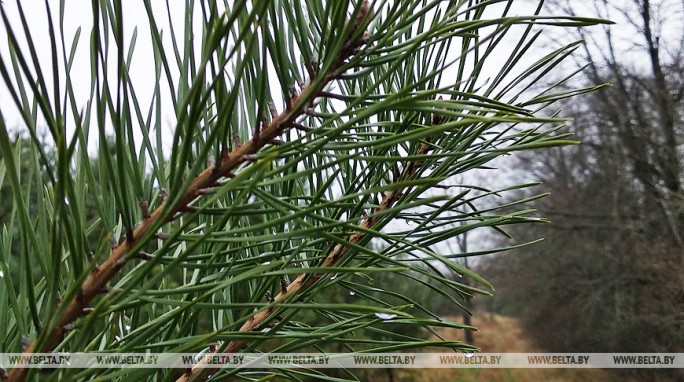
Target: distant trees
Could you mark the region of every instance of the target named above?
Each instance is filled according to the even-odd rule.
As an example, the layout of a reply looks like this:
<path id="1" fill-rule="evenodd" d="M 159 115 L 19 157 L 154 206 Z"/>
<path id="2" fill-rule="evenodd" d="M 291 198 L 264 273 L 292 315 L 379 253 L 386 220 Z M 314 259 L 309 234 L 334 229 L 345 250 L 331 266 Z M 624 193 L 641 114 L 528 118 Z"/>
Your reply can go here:
<path id="1" fill-rule="evenodd" d="M 518 255 L 498 257 L 483 266 L 499 291 L 497 309 L 522 317 L 531 334 L 547 349 L 553 351 L 630 352 L 684 352 L 684 242 L 682 236 L 684 224 L 684 206 L 682 158 L 682 98 L 684 94 L 684 46 L 678 32 L 668 32 L 668 17 L 681 13 L 683 4 L 639 0 L 628 2 L 593 2 L 596 12 L 604 17 L 624 18 L 623 30 L 628 26 L 634 29 L 633 44 L 623 51 L 616 29 L 604 29 L 603 35 L 588 35 L 581 31 L 576 32 L 586 41 L 582 47 L 588 67 L 585 78 L 588 83 L 610 83 L 614 86 L 587 97 L 566 102 L 564 112 L 576 118 L 568 127 L 583 143 L 576 147 L 551 150 L 522 158 L 521 167 L 543 183 L 551 195 L 536 203 L 541 215 L 550 218 L 553 224 L 513 228 L 517 240 L 529 240 L 542 236 L 547 239 L 542 243 L 528 248 Z M 554 3 L 569 12 L 574 12 L 570 1 Z M 625 58 L 639 50 L 637 61 Z"/>
<path id="2" fill-rule="evenodd" d="M 595 97 L 596 107 L 605 123 L 601 138 L 604 148 L 609 148 L 624 161 L 625 167 L 638 183 L 643 195 L 643 204 L 650 210 L 660 212 L 660 216 L 655 215 L 652 224 L 663 225 L 662 232 L 680 246 L 684 246 L 681 229 L 683 214 L 681 151 L 679 144 L 682 138 L 682 98 L 684 94 L 684 61 L 682 39 L 676 47 L 664 42 L 673 36 L 665 35 L 666 13 L 670 12 L 668 5 L 675 5 L 668 1 L 654 2 L 646 0 L 634 0 L 632 14 L 626 9 L 620 9 L 628 18 L 638 37 L 637 47 L 641 47 L 644 55 L 638 69 L 620 64 L 612 34 L 608 33 L 606 37 L 608 55 L 596 56 L 590 48 L 585 50 L 589 64 L 589 77 L 591 81 L 612 82 L 615 86 L 603 97 Z M 614 142 L 605 142 L 608 134 L 614 136 Z"/>
<path id="3" fill-rule="evenodd" d="M 585 135 L 591 145 L 597 145 L 622 163 L 622 170 L 628 172 L 635 181 L 642 197 L 641 204 L 650 211 L 659 212 L 652 224 L 663 225 L 662 232 L 679 246 L 684 246 L 681 229 L 683 220 L 682 169 L 682 102 L 684 95 L 684 36 L 681 26 L 673 31 L 670 27 L 673 22 L 678 24 L 684 8 L 684 3 L 666 0 L 658 1 L 632 0 L 627 2 L 621 1 L 595 1 L 595 11 L 603 16 L 615 18 L 619 15 L 625 20 L 623 27 L 631 31 L 621 34 L 606 27 L 602 36 L 588 35 L 585 31 L 577 30 L 578 36 L 586 41 L 583 47 L 588 68 L 586 72 L 588 81 L 592 83 L 610 82 L 614 86 L 602 94 L 593 96 L 591 108 L 600 121 L 583 121 L 582 129 L 591 126 L 597 130 Z M 571 1 L 557 1 L 556 5 L 573 13 Z M 631 38 L 633 43 L 624 46 L 624 40 Z M 622 42 L 625 50 L 618 48 Z"/>

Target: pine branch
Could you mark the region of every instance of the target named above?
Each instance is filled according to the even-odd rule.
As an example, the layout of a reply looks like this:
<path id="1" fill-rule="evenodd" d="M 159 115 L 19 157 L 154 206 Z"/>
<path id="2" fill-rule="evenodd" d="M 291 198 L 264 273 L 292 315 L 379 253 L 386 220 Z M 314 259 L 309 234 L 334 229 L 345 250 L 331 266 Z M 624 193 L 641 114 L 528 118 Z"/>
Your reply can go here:
<path id="1" fill-rule="evenodd" d="M 247 321 L 238 331 L 242 332 L 249 332 L 260 329 L 264 323 L 273 317 L 278 303 L 302 294 L 313 284 L 322 277 L 323 273 L 312 274 L 306 273 L 300 273 L 297 278 L 288 285 L 283 285 L 282 291 L 274 297 L 269 296 L 270 306 L 250 317 Z M 368 235 L 367 231 L 381 221 L 383 216 L 381 212 L 392 208 L 400 199 L 407 187 L 403 187 L 388 191 L 383 197 L 380 204 L 360 225 L 360 229 L 349 236 L 347 240 L 350 244 L 355 245 Z M 206 369 L 202 367 L 207 364 L 213 355 L 217 354 L 221 347 L 211 346 L 212 351 L 208 354 L 196 365 L 178 378 L 176 382 L 203 381 L 209 378 L 212 374 L 202 374 Z M 330 252 L 320 266 L 327 268 L 332 267 L 350 251 L 350 246 L 338 244 Z M 418 160 L 407 163 L 404 171 L 397 181 L 397 183 L 413 179 L 424 161 Z M 226 344 L 223 353 L 237 353 L 249 344 L 249 340 L 237 340 Z M 428 153 L 433 147 L 429 138 L 419 145 L 416 155 L 423 155 Z M 431 121 L 432 125 L 441 123 L 437 116 L 433 116 Z"/>
<path id="2" fill-rule="evenodd" d="M 176 206 L 166 206 L 170 198 L 166 198 L 154 211 L 150 212 L 146 203 L 142 206 L 144 218 L 135 229 L 128 232 L 126 239 L 114 247 L 109 257 L 101 264 L 94 267 L 82 285 L 77 295 L 64 309 L 55 326 L 50 328 L 43 341 L 34 340 L 24 351 L 24 355 L 48 350 L 53 348 L 73 325 L 75 320 L 92 312 L 89 306 L 93 299 L 108 290 L 106 284 L 116 276 L 129 259 L 142 257 L 130 251 L 149 233 L 174 220 L 178 215 L 191 211 L 189 204 L 196 199 L 206 194 L 205 190 L 218 186 L 218 180 L 223 177 L 231 177 L 233 171 L 245 162 L 252 162 L 256 153 L 265 146 L 278 141 L 277 137 L 289 129 L 297 127 L 296 119 L 307 111 L 312 99 L 323 96 L 323 89 L 329 83 L 339 77 L 339 72 L 346 60 L 354 55 L 360 47 L 367 42 L 369 33 L 365 32 L 356 39 L 349 42 L 342 48 L 320 81 L 316 82 L 316 77 L 310 78 L 310 82 L 303 87 L 300 94 L 291 94 L 284 111 L 272 118 L 271 122 L 256 131 L 251 140 L 237 147 L 231 152 L 225 153 L 220 160 L 210 165 L 193 179 Z M 5 380 L 12 382 L 25 380 L 28 372 L 27 368 L 13 368 Z M 355 27 L 367 21 L 369 7 L 368 2 L 364 0 L 354 22 Z M 303 281 L 298 278 L 293 285 L 299 285 Z M 57 310 L 62 310 L 62 302 Z M 352 33 L 357 29 L 353 28 Z"/>

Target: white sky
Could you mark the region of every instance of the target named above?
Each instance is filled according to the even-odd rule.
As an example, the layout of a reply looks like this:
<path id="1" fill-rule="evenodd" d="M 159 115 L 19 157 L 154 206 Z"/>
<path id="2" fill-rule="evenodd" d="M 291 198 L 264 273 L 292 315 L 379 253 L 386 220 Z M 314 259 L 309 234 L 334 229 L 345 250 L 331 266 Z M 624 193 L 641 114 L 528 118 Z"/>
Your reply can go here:
<path id="1" fill-rule="evenodd" d="M 153 92 L 155 81 L 151 39 L 147 15 L 142 1 L 127 0 L 123 2 L 125 37 L 127 48 L 136 27 L 138 31 L 137 41 L 130 74 L 145 115 Z M 75 91 L 79 107 L 84 107 L 89 97 L 90 87 L 90 63 L 89 52 L 92 23 L 91 0 L 66 0 L 64 27 L 66 50 L 70 50 L 73 37 L 80 26 L 81 34 L 74 66 L 72 70 L 72 78 L 76 84 Z M 50 51 L 51 43 L 49 39 L 47 17 L 43 1 L 33 0 L 19 1 L 24 8 L 36 50 L 40 57 L 41 64 L 46 70 L 50 71 Z M 20 128 L 23 124 L 14 104 L 9 96 L 6 86 L 3 81 L 0 85 L 0 103 L 7 125 Z M 164 41 L 167 54 L 171 54 L 172 48 L 165 1 L 152 0 L 155 16 L 160 28 L 164 34 Z M 167 95 L 163 107 L 165 144 L 170 144 L 175 119 L 164 77 L 162 75 L 162 93 Z M 634 35 L 621 15 L 613 11 L 609 16 L 623 23 L 612 30 L 624 36 L 620 38 L 620 42 L 637 54 L 633 61 L 639 65 L 638 50 L 634 48 Z M 171 18 L 178 36 L 183 36 L 184 12 L 184 1 L 170 0 L 173 4 L 171 8 Z M 538 58 L 552 48 L 556 48 L 570 36 L 566 34 L 552 34 L 544 50 L 533 50 L 531 61 Z M 21 26 L 15 1 L 5 0 L 3 6 L 8 14 L 15 31 L 21 31 Z M 536 6 L 536 1 L 516 0 L 516 9 L 511 15 L 530 13 Z M 9 59 L 6 30 L 3 25 L 0 29 L 0 54 L 8 63 Z M 675 21 L 668 24 L 663 34 L 681 36 L 682 23 Z M 55 23 L 58 23 L 59 0 L 49 0 Z M 498 184 L 511 184 L 519 179 L 512 179 L 510 171 L 508 176 L 499 174 Z M 201 35 L 198 22 L 196 24 L 197 47 Z M 116 68 L 116 60 L 114 56 L 109 64 L 111 68 Z M 175 68 L 175 59 L 171 58 L 169 62 L 172 68 L 172 75 Z M 600 37 L 601 29 L 595 29 L 590 32 Z M 20 39 L 26 48 L 23 33 L 19 33 Z M 47 76 L 49 90 L 52 85 L 51 77 Z M 194 15 L 200 18 L 199 4 Z M 583 15 L 593 16 L 589 8 Z M 623 0 L 624 4 L 631 4 L 632 0 Z M 490 70 L 493 76 L 497 69 L 493 67 Z M 67 132 L 73 132 L 73 123 Z M 95 142 L 90 142 L 90 147 L 94 148 Z M 576 4 L 586 4 L 589 2 L 576 2 Z M 183 39 L 179 38 L 179 43 L 183 44 Z M 60 78 L 62 86 L 65 78 Z M 516 36 L 511 36 L 513 42 Z M 501 64 L 493 62 L 494 66 Z"/>
<path id="2" fill-rule="evenodd" d="M 145 114 L 153 94 L 155 82 L 152 42 L 147 14 L 142 1 L 123 1 L 124 21 L 124 39 L 127 50 L 136 27 L 137 35 L 130 73 L 131 78 Z M 84 108 L 89 98 L 91 82 L 90 77 L 90 35 L 93 24 L 91 7 L 93 2 L 87 0 L 66 0 L 65 4 L 64 21 L 64 31 L 66 51 L 69 55 L 77 29 L 81 28 L 77 51 L 71 73 L 75 94 L 79 107 Z M 47 13 L 43 1 L 20 1 L 26 16 L 35 48 L 39 55 L 42 67 L 50 73 L 46 79 L 48 90 L 54 85 L 51 76 L 51 42 L 49 38 Z M 6 121 L 8 126 L 22 126 L 23 122 L 11 99 L 3 82 L 0 86 L 0 96 Z M 152 1 L 155 15 L 159 28 L 163 31 L 165 47 L 168 53 L 172 52 L 169 23 L 165 4 L 161 1 Z M 23 33 L 17 33 L 22 29 L 16 2 L 6 0 L 4 6 L 9 15 L 13 27 L 25 49 L 27 45 Z M 184 5 L 178 0 L 176 6 L 172 6 L 170 13 L 178 36 L 183 33 L 184 15 Z M 168 87 L 162 76 L 162 94 L 166 96 L 166 102 L 161 103 L 167 108 L 164 114 L 168 123 L 164 128 L 172 132 L 171 119 L 173 112 Z M 9 55 L 6 30 L 3 26 L 0 30 L 0 53 L 8 61 Z M 59 0 L 49 0 L 57 33 L 59 33 Z M 110 72 L 116 73 L 116 58 L 114 49 L 110 49 Z M 169 58 L 169 63 L 172 69 L 178 70 L 174 59 Z M 73 124 L 67 121 L 68 132 L 73 133 Z M 63 89 L 65 79 L 63 75 L 59 78 Z M 168 139 L 173 133 L 162 135 Z M 83 80 L 78 79 L 83 75 Z"/>
<path id="3" fill-rule="evenodd" d="M 125 40 L 128 47 L 135 28 L 139 31 L 130 74 L 142 105 L 148 105 L 153 93 L 154 75 L 151 37 L 148 32 L 149 28 L 147 15 L 142 1 L 128 0 L 123 2 Z M 67 0 L 64 21 L 65 46 L 68 53 L 77 30 L 81 28 L 80 40 L 72 72 L 76 94 L 80 106 L 84 106 L 88 98 L 90 83 L 89 35 L 92 27 L 91 0 Z M 45 71 L 50 72 L 50 41 L 48 35 L 47 17 L 43 1 L 35 0 L 19 0 L 26 14 L 35 47 Z M 619 45 L 618 49 L 626 52 L 630 62 L 637 66 L 647 64 L 642 60 L 640 42 L 627 18 L 615 9 L 598 8 L 601 16 L 608 17 L 620 23 L 610 29 Z M 661 34 L 676 44 L 683 37 L 684 23 L 681 22 L 681 2 L 674 0 L 654 1 L 654 13 L 667 20 Z M 153 0 L 152 4 L 157 22 L 164 35 L 164 41 L 167 53 L 171 53 L 170 31 L 165 1 Z M 0 86 L 0 101 L 8 126 L 21 126 L 22 122 L 7 92 L 4 82 Z M 184 2 L 171 0 L 170 13 L 177 36 L 183 36 Z M 21 32 L 21 27 L 16 1 L 4 0 L 3 5 L 15 30 Z M 536 6 L 537 0 L 516 0 L 512 15 L 530 13 Z M 595 16 L 597 12 L 589 1 L 572 2 L 575 9 L 581 15 Z M 574 37 L 564 31 L 560 34 L 554 33 L 551 27 L 547 49 L 561 44 L 554 44 L 555 40 L 565 42 Z M 0 54 L 8 61 L 9 57 L 6 31 L 3 25 L 0 29 Z M 48 0 L 53 13 L 54 22 L 58 25 L 59 0 Z M 602 27 L 596 27 L 588 30 L 590 38 L 595 38 L 600 41 L 603 37 Z M 633 0 L 618 0 L 610 2 L 633 10 Z M 169 108 L 165 115 L 172 124 L 173 110 Z M 195 29 L 198 43 L 200 36 L 200 26 L 196 21 Z M 198 22 L 200 17 L 199 5 L 196 5 L 195 18 Z M 51 88 L 52 76 L 47 76 L 47 87 Z M 169 59 L 172 70 L 176 69 L 174 59 Z M 538 48 L 532 51 L 532 55 L 544 53 Z M 24 34 L 19 32 L 19 40 L 25 43 Z M 496 68 L 492 67 L 490 71 L 496 74 Z M 179 44 L 183 44 L 183 38 L 179 38 Z M 79 81 L 79 76 L 85 77 L 83 81 Z M 168 95 L 168 89 L 161 92 Z M 516 36 L 511 36 L 512 42 Z"/>
<path id="4" fill-rule="evenodd" d="M 149 28 L 148 18 L 142 1 L 123 1 L 124 23 L 124 38 L 127 50 L 136 27 L 138 32 L 130 75 L 141 105 L 149 105 L 152 96 L 155 79 L 151 37 L 148 32 Z M 81 31 L 71 77 L 75 84 L 75 91 L 79 107 L 85 107 L 91 87 L 89 49 L 92 21 L 91 0 L 67 0 L 64 15 L 64 29 L 66 52 L 70 51 L 73 39 L 79 27 Z M 41 0 L 20 1 L 26 15 L 35 48 L 38 53 L 41 65 L 49 74 L 46 78 L 48 90 L 52 86 L 50 53 L 51 45 L 48 32 L 47 13 Z M 171 54 L 172 50 L 166 4 L 162 1 L 152 1 L 154 14 L 162 34 L 167 54 Z M 19 127 L 23 124 L 3 82 L 0 86 L 0 99 L 7 125 Z M 23 36 L 17 5 L 14 1 L 6 0 L 3 5 L 24 49 L 28 46 Z M 177 36 L 183 36 L 184 10 L 184 1 L 171 1 L 171 17 Z M 168 89 L 165 85 L 166 80 L 162 77 L 162 93 L 168 97 L 163 107 L 168 107 L 163 114 L 168 124 L 163 128 L 171 130 L 174 121 Z M 9 54 L 6 30 L 3 25 L 0 29 L 0 54 L 9 62 Z M 49 0 L 55 26 L 59 29 L 59 0 Z M 519 0 L 520 14 L 530 12 L 534 7 L 524 0 Z M 202 29 L 196 21 L 196 47 L 198 47 Z M 109 64 L 115 74 L 116 57 L 111 53 Z M 174 58 L 170 57 L 169 61 L 173 75 L 177 69 Z M 200 17 L 199 5 L 196 5 L 195 18 L 198 22 Z M 179 47 L 182 53 L 183 38 L 178 39 Z M 65 77 L 59 78 L 63 87 Z M 79 76 L 83 76 L 83 80 L 79 82 Z"/>

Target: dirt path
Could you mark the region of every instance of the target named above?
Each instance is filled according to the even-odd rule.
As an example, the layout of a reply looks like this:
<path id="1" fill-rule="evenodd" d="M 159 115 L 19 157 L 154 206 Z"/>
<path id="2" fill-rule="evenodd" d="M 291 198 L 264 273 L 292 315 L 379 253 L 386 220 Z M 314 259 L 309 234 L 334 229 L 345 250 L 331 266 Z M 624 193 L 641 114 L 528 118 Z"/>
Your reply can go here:
<path id="1" fill-rule="evenodd" d="M 601 382 L 624 381 L 624 379 L 619 379 L 600 369 L 412 369 L 398 370 L 396 381 L 406 382 L 411 381 L 505 382 L 526 382 L 530 381 L 561 382 L 582 382 L 586 381 Z M 473 325 L 481 331 L 474 333 L 475 345 L 482 348 L 482 352 L 497 353 L 543 352 L 532 344 L 526 337 L 517 319 L 485 313 L 479 313 L 473 320 Z M 464 340 L 464 334 L 461 330 L 446 329 L 439 332 L 446 339 Z M 457 322 L 462 319 L 456 318 Z"/>

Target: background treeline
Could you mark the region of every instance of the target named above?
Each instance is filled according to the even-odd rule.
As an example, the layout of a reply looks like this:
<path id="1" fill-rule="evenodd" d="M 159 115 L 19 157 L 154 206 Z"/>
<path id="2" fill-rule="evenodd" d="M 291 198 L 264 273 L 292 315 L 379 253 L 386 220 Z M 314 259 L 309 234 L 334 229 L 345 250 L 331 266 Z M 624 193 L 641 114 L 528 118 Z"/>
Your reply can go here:
<path id="1" fill-rule="evenodd" d="M 680 9 L 668 7 L 668 2 L 633 1 L 629 2 L 595 2 L 595 11 L 629 15 L 626 27 L 634 27 L 634 43 L 630 50 L 621 50 L 617 31 L 596 35 L 580 35 L 586 42 L 582 49 L 588 64 L 584 79 L 591 83 L 611 83 L 612 87 L 565 103 L 565 114 L 575 119 L 566 128 L 576 134 L 582 145 L 520 156 L 519 169 L 539 181 L 551 195 L 534 203 L 540 214 L 551 219 L 551 224 L 511 228 L 517 240 L 523 241 L 543 237 L 547 240 L 510 255 L 498 256 L 482 264 L 485 273 L 497 288 L 495 310 L 520 317 L 532 337 L 549 352 L 684 352 L 684 206 L 682 158 L 684 77 L 683 45 L 674 32 L 667 32 L 666 23 Z M 653 378 L 676 379 L 682 377 L 681 371 L 626 371 Z"/>

